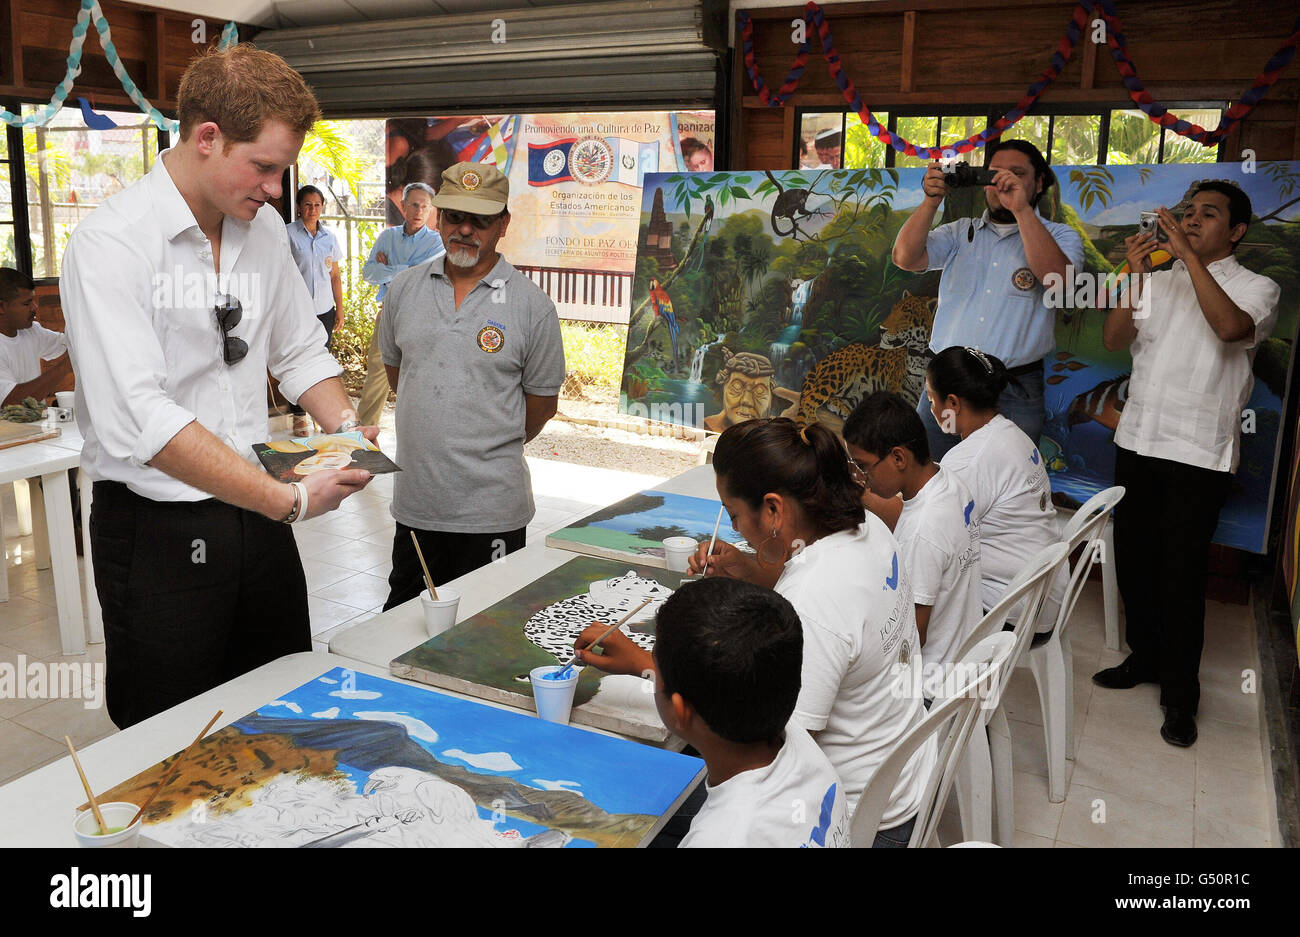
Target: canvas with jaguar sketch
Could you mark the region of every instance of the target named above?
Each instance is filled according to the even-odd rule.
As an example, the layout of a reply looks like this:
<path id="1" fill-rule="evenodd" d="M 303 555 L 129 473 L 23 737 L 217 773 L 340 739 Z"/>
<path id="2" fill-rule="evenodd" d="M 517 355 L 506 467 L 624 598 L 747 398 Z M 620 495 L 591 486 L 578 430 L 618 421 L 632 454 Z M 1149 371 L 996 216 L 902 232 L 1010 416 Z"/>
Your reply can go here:
<path id="1" fill-rule="evenodd" d="M 201 739 L 145 815 L 144 837 L 173 847 L 632 847 L 647 842 L 705 769 L 698 759 L 549 722 L 343 668 L 334 668 Z M 101 795 L 100 800 L 144 803 L 178 758 L 176 754 Z"/>
<path id="2" fill-rule="evenodd" d="M 621 628 L 636 644 L 649 651 L 654 647 L 654 619 L 661 604 L 684 580 L 685 574 L 579 555 L 487 609 L 393 660 L 389 666 L 394 675 L 526 709 L 534 709 L 529 673 L 534 667 L 569 663 L 573 658 L 573 644 L 581 631 L 594 622 L 613 624 L 648 600 Z M 604 674 L 593 667 L 584 667 L 577 687 L 570 721 L 660 743 L 669 737 L 654 707 L 652 683 L 638 676 Z"/>
<path id="3" fill-rule="evenodd" d="M 624 413 L 718 432 L 746 419 L 785 415 L 805 424 L 815 419 L 836 430 L 860 400 L 874 390 L 892 390 L 914 403 L 922 396 L 940 272 L 908 273 L 893 265 L 890 252 L 899 229 L 922 199 L 920 168 L 650 174 L 645 181 L 620 407 Z M 1255 354 L 1255 389 L 1242 417 L 1242 458 L 1215 534 L 1216 543 L 1263 553 L 1281 421 L 1300 301 L 1300 211 L 1293 192 L 1300 183 L 1300 162 L 1260 163 L 1255 173 L 1231 173 L 1252 199 L 1256 215 L 1236 254 L 1243 266 L 1277 280 L 1282 288 L 1276 328 Z M 1074 508 L 1113 482 L 1114 429 L 1125 403 L 1131 362 L 1128 352 L 1107 352 L 1099 338 L 1106 311 L 1096 295 L 1069 288 L 1052 304 L 1057 310 L 1055 353 L 1046 360 L 1046 424 L 1039 443 L 1058 504 Z M 1224 166 L 1166 163 L 1161 165 L 1053 167 L 1060 184 L 1047 192 L 1039 211 L 1078 230 L 1086 248 L 1082 281 L 1100 281 L 1124 274 L 1124 238 L 1136 232 L 1141 210 L 1165 205 L 1176 211 L 1193 181 L 1227 174 Z M 949 191 L 936 224 L 979 216 L 984 210 L 982 189 L 964 188 Z"/>

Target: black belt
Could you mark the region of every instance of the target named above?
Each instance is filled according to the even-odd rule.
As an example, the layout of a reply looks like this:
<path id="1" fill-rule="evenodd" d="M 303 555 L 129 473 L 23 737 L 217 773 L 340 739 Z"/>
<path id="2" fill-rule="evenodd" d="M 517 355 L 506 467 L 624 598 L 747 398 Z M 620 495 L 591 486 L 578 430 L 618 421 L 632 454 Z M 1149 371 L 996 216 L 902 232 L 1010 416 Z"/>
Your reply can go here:
<path id="1" fill-rule="evenodd" d="M 1010 376 L 1017 377 L 1043 371 L 1044 367 L 1043 362 L 1040 360 L 1032 363 L 1008 369 L 1007 372 Z"/>

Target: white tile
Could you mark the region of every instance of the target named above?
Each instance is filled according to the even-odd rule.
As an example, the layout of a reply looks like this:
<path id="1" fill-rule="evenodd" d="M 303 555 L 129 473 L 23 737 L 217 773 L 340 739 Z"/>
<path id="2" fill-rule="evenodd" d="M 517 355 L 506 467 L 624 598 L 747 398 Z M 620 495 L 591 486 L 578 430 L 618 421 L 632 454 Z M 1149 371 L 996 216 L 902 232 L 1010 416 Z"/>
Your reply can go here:
<path id="1" fill-rule="evenodd" d="M 326 555 L 350 542 L 348 538 L 331 535 L 322 531 L 307 529 L 300 529 L 294 524 L 294 532 L 300 557 L 305 559 L 320 557 L 329 561 Z"/>
<path id="2" fill-rule="evenodd" d="M 1256 727 L 1247 727 L 1201 716 L 1197 717 L 1198 737 L 1195 748 L 1198 765 L 1216 763 L 1240 770 L 1252 771 L 1264 775 L 1264 766 L 1260 733 Z"/>
<path id="3" fill-rule="evenodd" d="M 1014 831 L 1013 844 L 1014 848 L 1053 848 L 1054 844 L 1053 840 L 1045 837 L 1031 834 L 1018 829 Z"/>
<path id="4" fill-rule="evenodd" d="M 313 558 L 306 558 L 301 560 L 306 580 L 307 592 L 313 593 L 353 575 L 355 571 L 349 568 Z"/>
<path id="5" fill-rule="evenodd" d="M 41 659 L 62 653 L 62 643 L 57 615 L 21 627 L 0 633 L 0 639 L 8 646 L 15 648 L 32 658 Z M 47 608 L 46 613 L 54 611 Z"/>
<path id="6" fill-rule="evenodd" d="M 47 701 L 40 706 L 13 717 L 11 721 L 46 736 L 57 743 L 63 740 L 64 735 L 68 735 L 78 749 L 119 731 L 108 716 L 101 691 L 97 699 L 61 699 Z M 87 708 L 87 703 L 91 703 L 93 708 Z"/>
<path id="7" fill-rule="evenodd" d="M 1199 848 L 1264 848 L 1272 846 L 1271 837 L 1264 829 L 1209 815 L 1197 809 L 1195 819 L 1195 836 L 1194 847 Z"/>
<path id="8" fill-rule="evenodd" d="M 359 612 L 355 607 L 335 602 L 316 596 L 308 595 L 310 625 L 313 635 L 323 632 L 356 616 Z"/>
<path id="9" fill-rule="evenodd" d="M 1150 741 L 1123 742 L 1086 736 L 1081 740 L 1077 753 L 1071 786 L 1079 785 L 1091 789 L 1110 792 L 1190 811 L 1193 807 L 1196 769 L 1194 752 L 1168 745 L 1159 736 L 1160 717 L 1153 721 Z"/>
<path id="10" fill-rule="evenodd" d="M 1056 839 L 1065 804 L 1052 804 L 1048 799 L 1047 778 L 1024 772 L 1014 771 L 1013 777 L 1014 801 L 1013 805 L 1015 830 L 1046 838 L 1048 847 Z M 1067 761 L 1067 776 L 1073 767 Z"/>
<path id="11" fill-rule="evenodd" d="M 1067 795 L 1057 839 L 1057 846 L 1068 844 L 1086 847 L 1119 848 L 1147 847 L 1188 848 L 1192 847 L 1194 822 L 1192 807 L 1175 807 L 1117 793 L 1095 789 L 1078 783 L 1077 778 Z"/>
<path id="12" fill-rule="evenodd" d="M 0 642 L 5 641 L 5 634 L 24 628 L 41 619 L 48 617 L 52 614 L 53 605 L 45 603 L 32 596 L 11 593 L 8 601 L 0 604 Z"/>
<path id="13" fill-rule="evenodd" d="M 55 742 L 40 733 L 7 720 L 0 720 L 0 783 L 16 778 L 67 752 L 66 746 Z"/>
<path id="14" fill-rule="evenodd" d="M 334 512 L 321 518 L 317 529 L 325 533 L 350 539 L 359 539 L 369 534 L 387 531 L 390 537 L 394 528 L 394 521 L 390 518 L 376 517 L 369 511 L 357 513 L 342 513 Z"/>
<path id="15" fill-rule="evenodd" d="M 1271 777 L 1260 770 L 1238 770 L 1215 762 L 1198 762 L 1196 770 L 1195 807 L 1197 814 L 1228 821 L 1233 824 L 1264 829 L 1269 825 L 1269 793 L 1264 784 L 1271 783 Z"/>
<path id="16" fill-rule="evenodd" d="M 348 570 L 354 573 L 366 571 L 375 566 L 386 561 L 391 562 L 392 542 L 391 538 L 385 543 L 373 543 L 362 540 L 347 540 L 313 557 L 313 559 Z"/>
<path id="17" fill-rule="evenodd" d="M 386 579 L 363 572 L 355 574 L 314 593 L 315 597 L 350 606 L 359 611 L 363 611 L 387 600 L 390 590 Z"/>

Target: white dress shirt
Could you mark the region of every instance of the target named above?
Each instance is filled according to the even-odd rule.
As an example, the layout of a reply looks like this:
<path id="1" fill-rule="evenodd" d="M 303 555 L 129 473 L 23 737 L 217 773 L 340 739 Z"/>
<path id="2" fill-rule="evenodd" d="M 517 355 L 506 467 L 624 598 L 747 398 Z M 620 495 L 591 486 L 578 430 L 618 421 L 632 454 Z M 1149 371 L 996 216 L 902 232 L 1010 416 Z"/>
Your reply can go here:
<path id="1" fill-rule="evenodd" d="M 1207 269 L 1231 300 L 1256 323 L 1251 339 L 1228 343 L 1218 338 L 1203 314 L 1187 267 L 1180 259 L 1170 270 L 1152 273 L 1132 320 L 1138 332 L 1132 346 L 1133 367 L 1127 398 L 1115 435 L 1115 444 L 1140 455 L 1170 460 L 1221 472 L 1235 472 L 1239 463 L 1241 419 L 1253 386 L 1253 361 L 1256 347 L 1270 335 L 1275 324 L 1280 288 L 1272 279 L 1247 270 L 1231 255 L 1208 265 Z"/>
<path id="2" fill-rule="evenodd" d="M 78 421 L 85 438 L 81 465 L 92 480 L 116 480 L 142 496 L 160 501 L 195 501 L 212 497 L 146 464 L 182 429 L 196 420 L 241 456 L 252 460 L 251 445 L 268 438 L 266 391 L 268 368 L 290 402 L 320 381 L 340 375 L 342 369 L 323 347 L 309 294 L 291 256 L 284 223 L 271 206 L 265 206 L 250 223 L 226 216 L 222 228 L 219 283 L 210 245 L 165 168 L 165 150 L 145 177 L 103 203 L 74 229 L 63 258 L 60 289 L 75 375 Z M 213 309 L 217 292 L 227 292 L 240 300 L 244 316 L 229 334 L 247 342 L 248 354 L 234 365 L 224 364 L 224 337 Z"/>

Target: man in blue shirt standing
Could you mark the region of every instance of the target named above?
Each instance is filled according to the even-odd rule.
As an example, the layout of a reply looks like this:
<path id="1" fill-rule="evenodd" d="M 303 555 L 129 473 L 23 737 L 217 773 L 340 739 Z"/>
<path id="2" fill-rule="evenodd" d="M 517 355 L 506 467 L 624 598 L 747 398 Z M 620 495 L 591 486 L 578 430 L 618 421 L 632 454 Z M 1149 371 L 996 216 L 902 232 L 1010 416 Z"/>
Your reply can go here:
<path id="1" fill-rule="evenodd" d="M 414 182 L 404 187 L 401 206 L 405 221 L 403 225 L 386 228 L 376 239 L 362 272 L 365 280 L 380 287 L 376 298 L 383 307 L 390 281 L 401 271 L 432 259 L 444 253 L 443 241 L 437 231 L 425 226 L 433 210 L 434 189 L 423 182 Z M 375 329 L 367 350 L 367 372 L 358 407 L 358 418 L 362 425 L 378 425 L 390 389 L 378 343 L 379 325 L 377 315 Z"/>
<path id="2" fill-rule="evenodd" d="M 899 230 L 892 253 L 894 265 L 911 272 L 942 269 L 936 314 L 929 347 L 935 352 L 954 345 L 976 347 L 1003 360 L 1015 380 L 998 399 L 999 412 L 1018 426 L 1037 444 L 1044 421 L 1044 358 L 1054 350 L 1055 310 L 1044 301 L 1044 279 L 1051 273 L 1061 277 L 1084 268 L 1083 238 L 1071 226 L 1046 220 L 1036 211 L 1040 199 L 1057 180 L 1039 150 L 1026 140 L 1003 141 L 987 164 L 997 174 L 994 183 L 984 188 L 987 210 L 979 219 L 961 219 L 929 230 L 948 188 L 938 162 L 932 163 L 923 180 L 924 199 Z M 938 425 L 923 394 L 917 406 L 927 431 L 932 457 L 938 460 L 960 440 L 950 428 Z"/>

